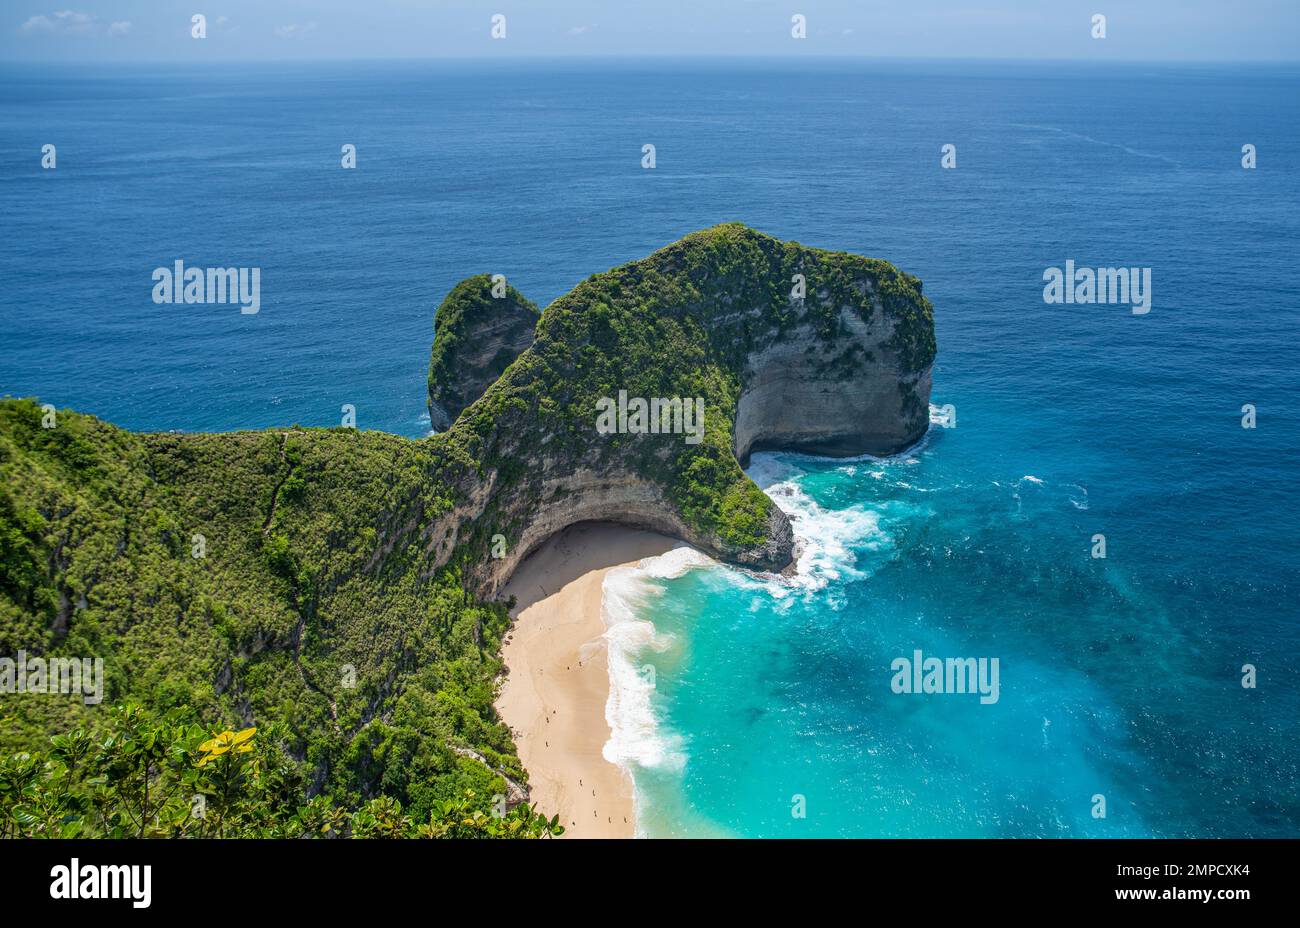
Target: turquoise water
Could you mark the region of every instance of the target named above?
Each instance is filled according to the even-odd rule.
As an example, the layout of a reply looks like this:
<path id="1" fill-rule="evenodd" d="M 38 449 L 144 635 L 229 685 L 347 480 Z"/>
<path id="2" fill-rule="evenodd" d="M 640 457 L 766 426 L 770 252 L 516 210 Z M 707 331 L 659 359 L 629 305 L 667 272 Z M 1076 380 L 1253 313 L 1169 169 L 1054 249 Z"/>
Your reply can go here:
<path id="1" fill-rule="evenodd" d="M 1094 527 L 1115 525 L 1091 500 L 1102 492 L 1046 466 L 1038 473 L 967 474 L 946 464 L 965 443 L 960 425 L 893 459 L 835 462 L 795 455 L 760 455 L 751 472 L 791 515 L 805 550 L 795 579 L 757 578 L 714 565 L 665 565 L 672 578 L 619 578 L 612 589 L 654 625 L 653 640 L 629 654 L 633 666 L 654 666 L 653 723 L 631 732 L 663 749 L 633 767 L 639 793 L 641 829 L 648 835 L 845 836 L 1123 836 L 1294 832 L 1294 772 L 1285 758 L 1295 722 L 1269 714 L 1270 699 L 1249 702 L 1232 665 L 1251 646 L 1220 639 L 1226 610 L 1268 598 L 1151 570 L 1129 552 L 1094 561 L 1088 542 Z M 999 657 L 999 701 L 982 705 L 977 696 L 895 694 L 890 661 L 920 648 L 925 655 Z M 1091 816 L 1096 794 L 1106 796 L 1106 819 Z M 791 815 L 795 796 L 805 799 L 806 819 Z"/>
<path id="2" fill-rule="evenodd" d="M 662 578 L 621 579 L 633 611 L 617 634 L 628 657 L 612 752 L 634 764 L 644 833 L 778 835 L 1295 835 L 1300 833 L 1300 523 L 1292 492 L 1300 450 L 1296 243 L 1300 238 L 1300 73 L 1295 68 L 869 62 L 728 62 L 329 65 L 51 70 L 0 66 L 1 391 L 83 409 L 130 428 L 204 430 L 338 424 L 341 404 L 355 404 L 360 427 L 425 435 L 424 388 L 433 309 L 456 280 L 494 271 L 543 304 L 591 273 L 640 256 L 694 229 L 734 219 L 783 238 L 886 258 L 922 278 L 936 309 L 939 346 L 933 402 L 957 407 L 957 423 L 896 460 L 831 462 L 790 455 L 756 456 L 753 474 L 793 516 L 808 553 L 794 579 L 757 578 L 715 566 L 658 565 Z M 193 265 L 262 267 L 262 310 L 152 304 L 152 270 L 180 258 Z M 1065 263 L 1152 267 L 1154 308 L 1142 317 L 1121 306 L 1045 305 L 1041 272 Z M 919 648 L 929 656 L 999 658 L 1000 700 L 892 693 L 890 662 Z M 341 144 L 357 144 L 359 169 L 338 168 Z M 44 143 L 58 144 L 58 169 L 39 169 Z M 958 169 L 938 168 L 944 143 L 958 146 Z M 1259 169 L 1240 168 L 1242 144 L 1257 145 Z M 1258 406 L 1258 429 L 1240 428 L 1242 404 Z M 643 143 L 657 145 L 657 169 L 639 168 Z M 1107 559 L 1089 557 L 1093 534 L 1107 535 Z M 1239 685 L 1245 663 L 1258 667 L 1257 689 Z M 1092 818 L 1095 794 L 1106 796 L 1107 818 Z M 804 796 L 806 818 L 791 816 L 792 796 Z M 654 690 L 634 669 L 655 667 Z"/>

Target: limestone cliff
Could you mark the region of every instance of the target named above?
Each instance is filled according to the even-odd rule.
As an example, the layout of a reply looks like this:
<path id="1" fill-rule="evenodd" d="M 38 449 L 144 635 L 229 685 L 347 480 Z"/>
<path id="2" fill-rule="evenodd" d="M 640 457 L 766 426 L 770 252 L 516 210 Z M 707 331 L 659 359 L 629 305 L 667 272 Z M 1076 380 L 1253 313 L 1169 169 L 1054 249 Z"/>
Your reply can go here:
<path id="1" fill-rule="evenodd" d="M 785 447 L 835 454 L 896 452 L 925 433 L 934 345 L 932 311 L 918 280 L 881 261 L 781 242 L 738 225 L 722 225 L 689 236 L 641 260 L 595 275 L 537 314 L 517 292 L 493 300 L 485 276 L 457 286 L 436 323 L 431 399 L 452 419 L 447 430 L 419 441 L 370 430 L 300 428 L 225 433 L 139 434 L 31 400 L 0 399 L 0 654 L 102 655 L 108 668 L 106 703 L 133 698 L 159 710 L 186 706 L 208 726 L 286 725 L 304 783 L 350 807 L 378 795 L 397 799 L 417 821 L 448 796 L 492 796 L 526 780 L 508 732 L 491 707 L 508 612 L 493 600 L 517 563 L 549 535 L 577 521 L 610 520 L 664 531 L 732 563 L 777 570 L 792 558 L 793 536 L 787 519 L 742 472 L 740 462 L 756 447 Z M 98 711 L 77 701 L 15 694 L 7 698 L 0 753 L 28 750 L 52 731 L 96 726 Z M 601 405 L 619 399 L 703 400 L 703 419 L 688 422 L 682 403 L 676 431 L 600 428 Z"/>
<path id="2" fill-rule="evenodd" d="M 493 296 L 494 283 L 487 274 L 462 280 L 446 297 L 436 312 L 428 385 L 428 405 L 432 429 L 443 431 L 531 344 L 539 308 L 502 280 L 498 285 L 500 296 Z"/>
<path id="3" fill-rule="evenodd" d="M 780 569 L 792 559 L 793 535 L 785 515 L 744 475 L 740 464 L 757 448 L 786 448 L 833 455 L 894 453 L 919 439 L 926 429 L 934 344 L 932 312 L 917 280 L 883 261 L 781 242 L 735 223 L 690 235 L 647 258 L 589 278 L 544 310 L 532 346 L 458 418 L 447 434 L 476 462 L 456 481 L 458 505 L 425 528 L 432 566 L 444 564 L 457 547 L 466 551 L 465 575 L 474 590 L 493 597 L 519 561 L 554 532 L 581 520 L 605 520 L 654 529 L 678 537 L 724 560 L 760 569 Z M 600 433 L 597 411 L 621 394 L 634 398 L 702 398 L 705 412 L 702 440 L 691 444 L 682 433 Z M 505 556 L 490 556 L 493 535 L 506 542 Z"/>

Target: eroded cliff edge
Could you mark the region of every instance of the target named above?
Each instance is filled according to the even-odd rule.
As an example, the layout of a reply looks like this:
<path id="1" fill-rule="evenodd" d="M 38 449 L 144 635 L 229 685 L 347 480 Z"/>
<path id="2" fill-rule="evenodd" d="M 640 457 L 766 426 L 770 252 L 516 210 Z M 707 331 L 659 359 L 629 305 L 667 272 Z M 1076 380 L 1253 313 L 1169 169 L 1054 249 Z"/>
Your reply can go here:
<path id="1" fill-rule="evenodd" d="M 538 307 L 503 280 L 495 281 L 486 274 L 464 280 L 451 290 L 436 312 L 428 382 L 428 406 L 432 428 L 438 431 L 446 430 L 466 407 L 480 396 L 531 343 L 539 312 Z"/>
<path id="2" fill-rule="evenodd" d="M 740 469 L 754 449 L 779 448 L 835 455 L 895 453 L 919 439 L 927 429 L 931 371 L 935 350 L 932 309 L 918 280 L 884 261 L 782 242 L 736 223 L 699 231 L 643 259 L 591 277 L 544 309 L 533 342 L 451 426 L 447 438 L 466 453 L 454 509 L 430 523 L 424 533 L 434 568 L 464 551 L 464 578 L 481 597 L 494 597 L 519 561 L 552 534 L 578 521 L 601 520 L 649 528 L 681 538 L 722 560 L 759 569 L 779 570 L 791 561 L 794 537 L 787 519 Z M 689 443 L 683 434 L 601 434 L 597 428 L 598 403 L 621 395 L 633 398 L 701 398 L 705 409 L 702 441 Z"/>
<path id="3" fill-rule="evenodd" d="M 792 533 L 785 517 L 741 471 L 740 460 L 756 447 L 782 447 L 837 454 L 898 451 L 924 434 L 934 351 L 932 312 L 918 281 L 885 262 L 784 243 L 734 224 L 701 231 L 636 262 L 593 276 L 547 307 L 526 350 L 515 351 L 533 326 L 524 312 L 499 330 L 487 278 L 471 278 L 456 294 L 462 339 L 447 396 L 450 410 L 467 403 L 446 431 L 420 440 L 350 428 L 287 428 L 226 433 L 133 433 L 87 415 L 26 400 L 0 399 L 0 653 L 104 657 L 107 703 L 132 698 L 160 711 L 185 706 L 208 725 L 285 725 L 307 794 L 330 796 L 351 808 L 376 795 L 397 799 L 417 820 L 441 799 L 504 792 L 527 777 L 491 703 L 510 617 L 495 597 L 517 563 L 548 536 L 576 521 L 605 520 L 655 528 L 735 563 L 775 570 L 791 557 Z M 598 399 L 629 397 L 704 399 L 704 430 L 697 445 L 680 434 L 601 434 L 596 428 Z M 12 694 L 0 751 L 31 750 L 53 731 L 96 726 L 103 713 L 78 701 Z"/>

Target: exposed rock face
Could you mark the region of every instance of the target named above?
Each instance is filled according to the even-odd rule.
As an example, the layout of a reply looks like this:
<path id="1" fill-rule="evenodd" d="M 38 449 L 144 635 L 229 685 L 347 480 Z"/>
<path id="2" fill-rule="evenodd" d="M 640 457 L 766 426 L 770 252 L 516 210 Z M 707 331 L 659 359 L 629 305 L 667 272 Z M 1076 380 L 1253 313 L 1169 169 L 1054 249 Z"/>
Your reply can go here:
<path id="1" fill-rule="evenodd" d="M 447 429 L 465 407 L 478 398 L 531 343 L 538 314 L 538 308 L 512 287 L 501 284 L 501 297 L 492 296 L 493 283 L 488 275 L 479 275 L 462 281 L 447 296 L 437 311 L 434 322 L 435 333 L 430 363 L 428 404 L 432 428 L 439 431 Z"/>
<path id="2" fill-rule="evenodd" d="M 854 357 L 890 359 L 888 345 L 895 327 L 876 305 L 873 312 L 874 324 L 864 322 L 851 306 L 839 308 L 843 330 L 832 360 L 824 356 L 825 348 L 811 328 L 804 325 L 786 338 L 747 358 L 745 384 L 738 403 L 735 427 L 735 454 L 745 467 L 752 451 L 768 449 L 795 450 L 826 456 L 885 455 L 895 453 L 915 441 L 926 428 L 931 372 L 929 366 L 919 371 L 904 371 L 892 364 L 854 366 Z M 845 370 L 856 371 L 851 383 L 842 379 Z"/>
<path id="3" fill-rule="evenodd" d="M 578 521 L 601 520 L 651 529 L 678 537 L 723 560 L 758 569 L 781 570 L 793 556 L 793 534 L 787 518 L 742 472 L 740 462 L 757 448 L 786 448 L 833 455 L 896 453 L 920 438 L 926 430 L 934 345 L 932 310 L 917 279 L 882 261 L 783 243 L 735 223 L 695 233 L 645 259 L 590 278 L 545 309 L 532 346 L 453 423 L 447 438 L 467 453 L 460 477 L 443 472 L 458 487 L 456 507 L 423 529 L 432 569 L 458 552 L 467 585 L 481 596 L 494 597 L 520 561 L 552 534 Z M 679 431 L 602 434 L 597 427 L 600 404 L 622 392 L 633 398 L 702 398 L 705 410 L 703 440 L 692 443 Z"/>
<path id="4" fill-rule="evenodd" d="M 790 563 L 793 552 L 793 532 L 787 517 L 773 505 L 764 515 L 762 540 L 746 547 L 727 543 L 718 532 L 705 532 L 685 520 L 658 484 L 637 477 L 621 468 L 607 475 L 582 468 L 573 468 L 557 457 L 541 460 L 542 478 L 495 494 L 491 507 L 485 507 L 494 531 L 506 532 L 508 548 L 502 558 L 490 557 L 491 537 L 476 534 L 461 511 L 439 521 L 431 535 L 445 538 L 439 546 L 445 556 L 461 544 L 488 551 L 490 556 L 467 561 L 466 582 L 482 598 L 493 599 L 520 562 L 551 536 L 576 523 L 592 521 L 609 522 L 650 530 L 680 539 L 723 560 L 759 570 L 779 570 Z M 528 517 L 504 523 L 503 513 L 526 513 Z M 547 497 L 541 503 L 531 495 L 537 487 Z"/>

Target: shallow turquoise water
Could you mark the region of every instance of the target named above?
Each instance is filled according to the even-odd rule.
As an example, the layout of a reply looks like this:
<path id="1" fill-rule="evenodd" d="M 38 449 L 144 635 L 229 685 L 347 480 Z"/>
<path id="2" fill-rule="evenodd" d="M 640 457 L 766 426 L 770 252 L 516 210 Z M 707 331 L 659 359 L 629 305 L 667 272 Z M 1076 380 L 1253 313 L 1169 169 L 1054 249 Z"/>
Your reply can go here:
<path id="1" fill-rule="evenodd" d="M 944 462 L 961 440 L 951 431 L 894 460 L 837 463 L 786 454 L 756 459 L 757 477 L 789 511 L 808 546 L 797 578 L 758 580 L 730 569 L 702 565 L 671 579 L 641 580 L 626 592 L 656 630 L 656 645 L 636 651 L 634 664 L 655 666 L 654 729 L 637 733 L 665 744 L 664 758 L 635 769 L 643 831 L 649 835 L 722 834 L 798 836 L 1127 836 L 1202 833 L 1287 833 L 1294 825 L 1290 773 L 1277 767 L 1276 798 L 1263 789 L 1268 771 L 1239 764 L 1239 750 L 1265 766 L 1294 723 L 1269 717 L 1270 699 L 1252 702 L 1231 671 L 1237 645 L 1212 639 L 1217 611 L 1174 575 L 1154 581 L 1141 569 L 1089 558 L 1090 506 L 1082 484 L 1029 474 L 955 482 Z M 997 703 L 981 704 L 977 695 L 906 695 L 891 691 L 891 661 L 920 648 L 926 655 L 999 657 L 1001 682 Z M 1093 796 L 1106 797 L 1106 819 L 1093 818 Z M 791 804 L 803 796 L 807 817 L 794 818 Z"/>

